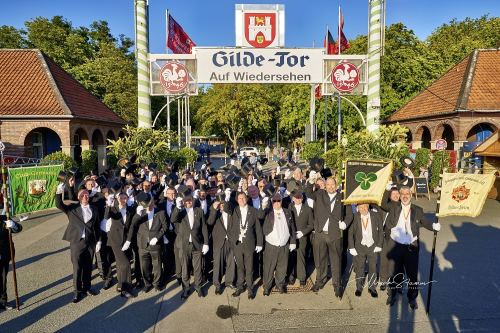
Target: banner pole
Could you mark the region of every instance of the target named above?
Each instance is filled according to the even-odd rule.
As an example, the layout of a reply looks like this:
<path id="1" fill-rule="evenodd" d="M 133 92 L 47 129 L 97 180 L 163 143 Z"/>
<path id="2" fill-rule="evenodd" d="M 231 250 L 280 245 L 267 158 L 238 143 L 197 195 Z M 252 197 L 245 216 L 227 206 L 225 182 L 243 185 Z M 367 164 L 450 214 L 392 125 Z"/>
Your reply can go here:
<path id="1" fill-rule="evenodd" d="M 4 162 L 3 148 L 0 152 L 1 164 L 2 182 L 3 180 L 2 189 L 4 197 L 4 204 L 6 219 L 10 219 L 9 202 L 10 202 L 9 197 L 9 192 L 7 184 L 7 173 Z M 20 304 L 18 292 L 17 279 L 15 260 L 14 251 L 14 247 L 12 239 L 12 232 L 9 227 L 8 234 L 9 247 L 10 251 L 12 271 L 16 303 L 16 308 L 19 312 L 20 308 Z"/>
<path id="2" fill-rule="evenodd" d="M 433 275 L 435 256 L 435 252 L 437 236 L 437 231 L 434 231 L 433 243 L 431 257 L 430 269 L 428 283 L 429 281 L 429 287 L 427 296 L 426 309 L 426 313 L 429 317 L 430 309 L 431 298 L 432 288 Z M 436 220 L 435 224 L 439 222 L 439 217 L 440 199 L 442 191 L 442 180 L 444 164 L 444 157 L 443 155 L 440 164 L 440 174 L 439 185 L 440 189 L 436 207 Z"/>

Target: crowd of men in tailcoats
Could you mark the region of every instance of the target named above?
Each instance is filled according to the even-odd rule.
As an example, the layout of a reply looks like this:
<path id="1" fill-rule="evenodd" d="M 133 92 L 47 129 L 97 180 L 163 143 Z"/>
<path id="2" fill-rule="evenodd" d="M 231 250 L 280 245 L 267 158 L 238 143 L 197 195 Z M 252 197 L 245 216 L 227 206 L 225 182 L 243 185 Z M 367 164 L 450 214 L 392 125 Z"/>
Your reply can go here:
<path id="1" fill-rule="evenodd" d="M 98 293 L 92 286 L 91 274 L 95 257 L 105 291 L 114 285 L 112 262 L 116 264 L 116 290 L 122 297 L 133 298 L 140 292 L 161 291 L 172 279 L 182 286 L 182 300 L 189 297 L 193 287 L 199 297 L 205 297 L 204 284 L 211 279 L 217 295 L 221 295 L 226 287 L 233 289 L 232 296 L 237 297 L 246 292 L 250 300 L 256 298 L 256 281 L 261 278 L 264 296 L 269 296 L 274 288 L 278 293 L 286 293 L 289 285 L 305 288 L 312 271 L 308 264 L 313 262 L 317 277 L 311 290 L 318 292 L 331 279 L 335 296 L 341 298 L 345 287 L 343 280 L 347 262 L 347 253 L 352 254 L 356 288 L 355 295 L 360 297 L 365 285 L 372 297 L 378 297 L 377 288 L 388 291 L 387 305 L 394 305 L 405 274 L 408 282 L 407 296 L 411 309 L 417 308 L 419 232 L 421 226 L 438 232 L 441 225 L 428 221 L 421 208 L 411 203 L 412 173 L 407 167 L 389 184 L 381 206 L 362 204 L 345 206 L 342 202 L 340 189 L 331 169 L 324 168 L 322 159 L 313 159 L 305 172 L 293 162 L 280 160 L 279 166 L 266 176 L 261 170 L 267 159 L 261 159 L 256 166 L 244 162 L 239 169 L 235 164 L 236 156 L 219 171 L 213 170 L 209 161 L 204 162 L 200 170 L 180 170 L 175 162 L 168 161 L 160 168 L 154 163 L 137 162 L 133 156 L 121 161 L 119 173 L 108 172 L 100 176 L 86 176 L 78 182 L 77 169 L 61 174 L 56 193 L 56 206 L 68 216 L 68 224 L 63 239 L 69 242 L 73 272 L 74 303 Z M 2 218 L 0 224 L 0 309 L 7 307 L 6 278 L 10 253 L 5 245 L 5 230 L 21 231 L 21 224 Z"/>

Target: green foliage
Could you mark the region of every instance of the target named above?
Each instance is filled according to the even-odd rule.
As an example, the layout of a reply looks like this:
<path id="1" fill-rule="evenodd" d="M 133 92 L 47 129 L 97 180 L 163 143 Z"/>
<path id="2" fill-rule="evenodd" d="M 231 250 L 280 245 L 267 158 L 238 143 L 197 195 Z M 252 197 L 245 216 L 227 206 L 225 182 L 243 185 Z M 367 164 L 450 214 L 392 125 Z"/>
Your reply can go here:
<path id="1" fill-rule="evenodd" d="M 163 130 L 159 130 L 147 128 L 136 128 L 127 125 L 124 129 L 125 136 L 116 140 L 108 139 L 109 144 L 107 147 L 111 153 L 120 158 L 125 158 L 131 155 L 137 155 L 137 160 L 144 160 L 148 162 L 154 162 L 161 166 L 165 159 L 171 157 L 172 153 L 168 147 L 168 139 L 175 140 L 174 135 L 170 132 Z"/>
<path id="2" fill-rule="evenodd" d="M 184 147 L 177 151 L 174 157 L 179 163 L 181 166 L 190 165 L 192 164 L 196 161 L 198 154 L 193 148 L 185 147 Z"/>
<path id="3" fill-rule="evenodd" d="M 310 142 L 304 145 L 304 146 L 301 157 L 306 160 L 309 160 L 315 157 L 319 157 L 323 154 L 324 150 L 324 146 L 321 142 L 315 141 L 317 142 Z"/>
<path id="4" fill-rule="evenodd" d="M 416 150 L 415 166 L 413 170 L 414 174 L 418 175 L 420 171 L 419 171 L 421 167 L 423 167 L 427 168 L 429 164 L 431 157 L 431 153 L 430 149 L 426 148 L 420 148 Z"/>
<path id="5" fill-rule="evenodd" d="M 325 160 L 325 165 L 333 169 L 341 170 L 343 161 L 349 159 L 381 159 L 392 160 L 396 166 L 400 166 L 399 158 L 408 155 L 409 150 L 405 142 L 407 129 L 398 125 L 391 125 L 389 126 L 381 126 L 378 134 L 368 132 L 367 130 L 357 131 L 358 132 L 350 131 L 343 136 L 341 146 L 334 142 L 333 148 L 328 150 L 323 156 Z"/>
<path id="6" fill-rule="evenodd" d="M 4 26 L 0 26 L 0 48 L 9 48 L 14 49 L 27 47 L 26 42 L 23 37 L 24 31 L 17 30 L 15 27 L 3 25 Z"/>
<path id="7" fill-rule="evenodd" d="M 41 160 L 41 164 L 46 163 L 53 162 L 55 161 L 60 162 L 64 165 L 64 169 L 68 169 L 72 167 L 77 166 L 77 164 L 70 156 L 66 154 L 61 151 L 58 151 L 47 155 Z"/>
<path id="8" fill-rule="evenodd" d="M 108 153 L 107 156 L 107 160 L 108 168 L 113 169 L 115 169 L 117 164 L 118 159 L 117 156 L 112 153 Z"/>
<path id="9" fill-rule="evenodd" d="M 81 152 L 82 160 L 80 168 L 81 168 L 81 172 L 85 175 L 89 175 L 93 170 L 95 172 L 97 169 L 97 151 L 95 150 L 86 150 Z"/>
<path id="10" fill-rule="evenodd" d="M 450 158 L 449 154 L 445 151 L 436 151 L 433 156 L 431 167 L 431 174 L 430 185 L 431 189 L 436 188 L 439 184 L 440 173 L 447 171 Z"/>

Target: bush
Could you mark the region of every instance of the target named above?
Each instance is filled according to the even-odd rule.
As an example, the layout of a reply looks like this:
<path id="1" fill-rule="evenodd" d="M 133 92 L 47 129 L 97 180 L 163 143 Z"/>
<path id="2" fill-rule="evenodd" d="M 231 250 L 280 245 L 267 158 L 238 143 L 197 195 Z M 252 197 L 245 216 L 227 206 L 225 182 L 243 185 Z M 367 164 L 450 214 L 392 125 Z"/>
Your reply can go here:
<path id="1" fill-rule="evenodd" d="M 45 163 L 49 164 L 47 163 L 54 164 L 49 162 L 52 162 L 57 161 L 63 164 L 63 168 L 67 170 L 68 169 L 72 167 L 77 166 L 77 164 L 70 156 L 66 154 L 61 151 L 58 151 L 47 155 L 41 160 L 41 164 Z"/>
<path id="2" fill-rule="evenodd" d="M 435 189 L 439 184 L 439 178 L 441 173 L 447 171 L 449 164 L 450 159 L 449 154 L 445 151 L 438 151 L 434 153 L 432 162 L 431 166 L 430 185 L 431 189 Z M 443 168 L 440 167 L 443 166 Z"/>
<path id="3" fill-rule="evenodd" d="M 195 162 L 196 162 L 198 154 L 193 148 L 185 147 L 180 149 L 180 150 L 176 152 L 177 161 L 178 161 L 181 167 L 185 167 L 184 166 L 189 164 L 190 165 Z"/>
<path id="4" fill-rule="evenodd" d="M 416 150 L 415 166 L 413 171 L 416 176 L 420 173 L 420 168 L 422 167 L 427 168 L 431 159 L 431 153 L 430 149 L 424 148 L 420 148 Z"/>
<path id="5" fill-rule="evenodd" d="M 110 169 L 114 169 L 116 168 L 118 159 L 117 156 L 111 153 L 108 153 L 107 156 L 107 160 L 108 168 Z"/>
<path id="6" fill-rule="evenodd" d="M 95 150 L 86 150 L 82 152 L 82 154 L 81 171 L 84 175 L 88 175 L 93 171 L 95 172 L 97 169 L 97 151 Z"/>
<path id="7" fill-rule="evenodd" d="M 315 157 L 320 157 L 324 152 L 324 148 L 322 143 L 317 141 L 313 141 L 315 142 L 310 142 L 304 145 L 304 146 L 301 157 L 305 160 L 307 161 Z"/>

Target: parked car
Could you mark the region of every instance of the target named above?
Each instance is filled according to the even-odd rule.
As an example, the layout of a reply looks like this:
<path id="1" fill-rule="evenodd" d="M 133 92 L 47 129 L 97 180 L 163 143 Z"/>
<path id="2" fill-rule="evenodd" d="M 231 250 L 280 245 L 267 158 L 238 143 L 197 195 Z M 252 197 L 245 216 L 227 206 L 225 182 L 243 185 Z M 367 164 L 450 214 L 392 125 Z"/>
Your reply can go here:
<path id="1" fill-rule="evenodd" d="M 243 157 L 244 155 L 249 156 L 252 154 L 250 153 L 254 153 L 258 156 L 259 156 L 259 152 L 257 148 L 255 147 L 242 147 L 240 150 L 240 157 Z"/>

